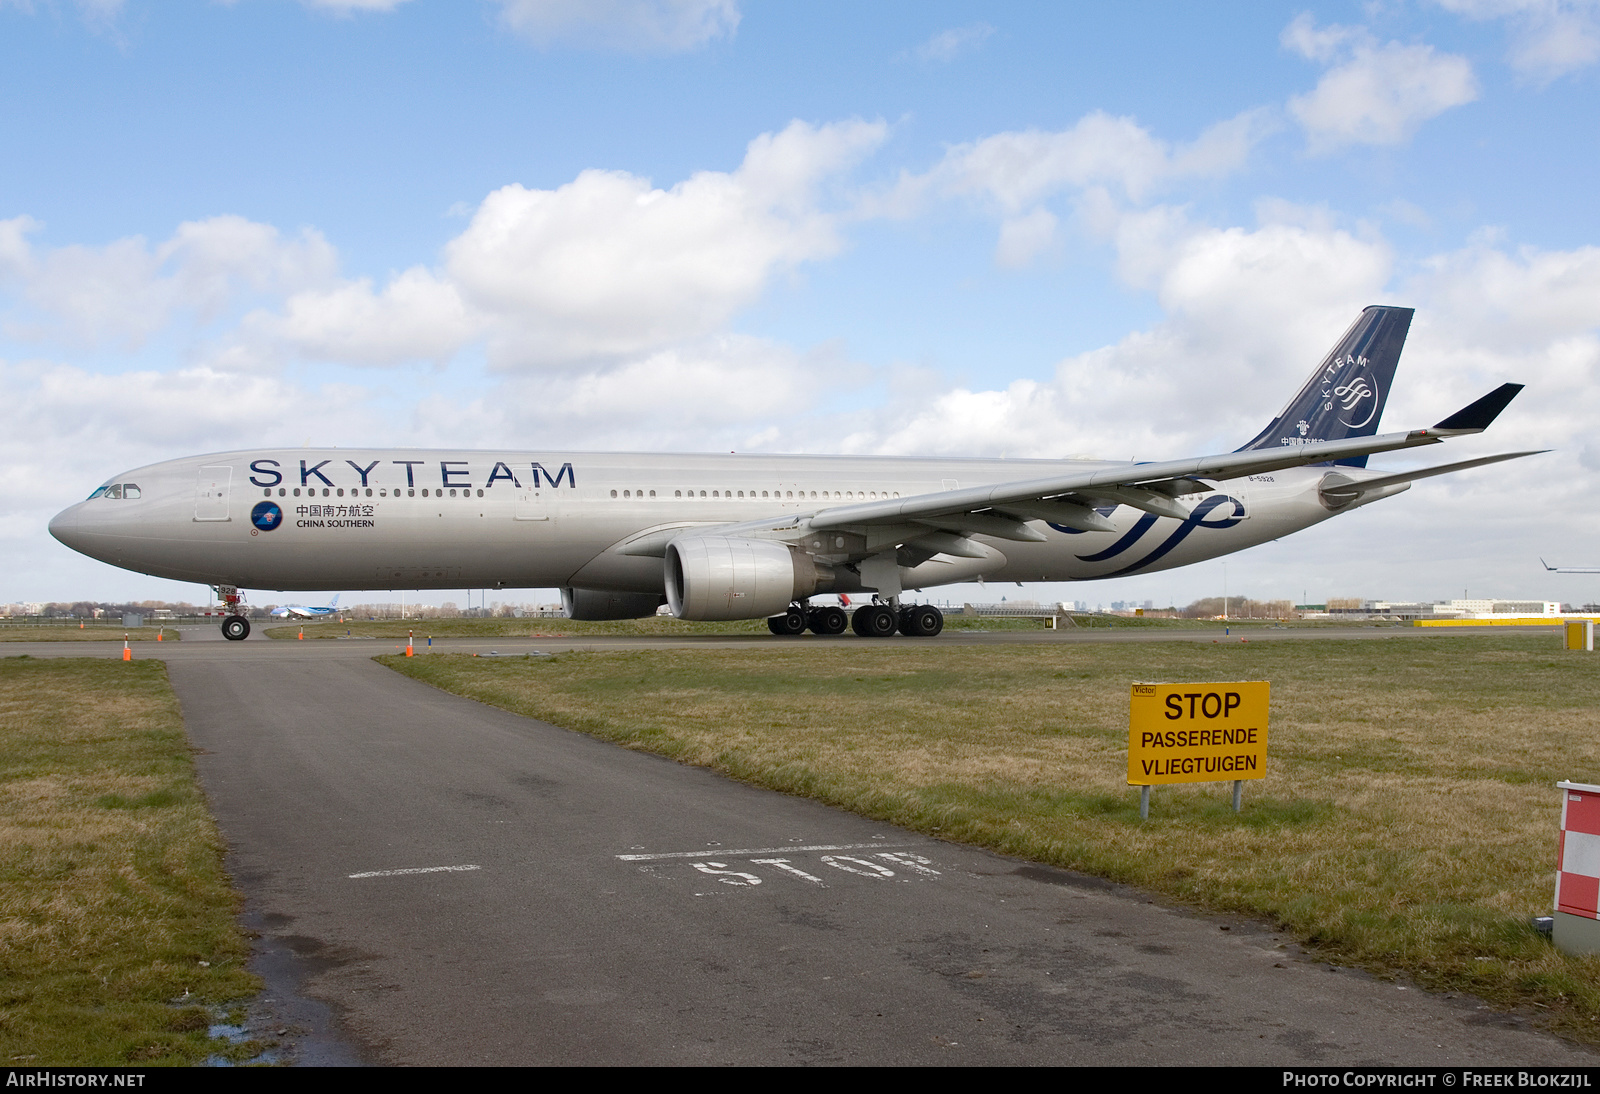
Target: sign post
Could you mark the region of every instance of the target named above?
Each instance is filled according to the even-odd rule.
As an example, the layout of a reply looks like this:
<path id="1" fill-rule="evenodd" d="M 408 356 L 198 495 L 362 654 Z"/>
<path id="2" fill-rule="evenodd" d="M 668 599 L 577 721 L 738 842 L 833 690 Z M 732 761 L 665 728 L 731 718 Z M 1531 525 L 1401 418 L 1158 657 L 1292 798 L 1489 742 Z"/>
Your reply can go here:
<path id="1" fill-rule="evenodd" d="M 1232 780 L 1234 812 L 1242 808 L 1242 780 L 1265 778 L 1270 684 L 1264 681 L 1167 684 L 1136 683 L 1131 686 L 1128 763 L 1128 784 L 1141 786 L 1140 818 L 1147 820 L 1151 785 Z"/>

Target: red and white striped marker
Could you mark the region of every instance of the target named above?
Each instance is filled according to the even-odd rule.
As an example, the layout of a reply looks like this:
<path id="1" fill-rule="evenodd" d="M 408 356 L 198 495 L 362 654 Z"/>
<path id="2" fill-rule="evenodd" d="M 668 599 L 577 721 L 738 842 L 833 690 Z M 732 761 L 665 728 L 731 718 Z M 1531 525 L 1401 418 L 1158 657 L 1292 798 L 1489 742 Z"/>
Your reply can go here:
<path id="1" fill-rule="evenodd" d="M 1570 953 L 1600 952 L 1600 786 L 1560 781 L 1563 798 L 1560 827 L 1555 905 L 1554 941 L 1559 948 Z"/>

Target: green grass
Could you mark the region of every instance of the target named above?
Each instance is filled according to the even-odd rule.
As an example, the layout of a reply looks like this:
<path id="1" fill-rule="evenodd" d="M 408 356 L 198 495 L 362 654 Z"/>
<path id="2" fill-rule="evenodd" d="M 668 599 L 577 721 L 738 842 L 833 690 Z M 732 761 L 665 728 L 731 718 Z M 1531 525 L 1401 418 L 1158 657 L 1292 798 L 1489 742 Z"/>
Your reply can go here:
<path id="1" fill-rule="evenodd" d="M 238 899 L 221 867 L 222 843 L 197 784 L 177 704 L 161 661 L 0 658 L 0 945 L 0 1064 L 94 1066 L 192 1064 L 213 1055 L 246 1060 L 262 1046 L 212 1039 L 206 1031 L 261 986 L 244 966 L 250 949 L 236 922 Z"/>
<path id="2" fill-rule="evenodd" d="M 383 663 L 440 687 L 570 728 L 939 836 L 1139 885 L 1202 908 L 1264 917 L 1333 959 L 1442 989 L 1468 990 L 1504 1004 L 1536 1003 L 1561 1029 L 1600 1042 L 1600 959 L 1563 957 L 1533 931 L 1528 919 L 1551 909 L 1560 779 L 1600 782 L 1600 658 L 1561 650 L 1556 636 L 1517 634 L 1431 640 L 991 646 L 895 643 L 570 653 L 548 658 L 382 657 Z M 1138 820 L 1138 790 L 1125 785 L 1129 682 L 1264 679 L 1273 683 L 1268 775 L 1245 784 L 1244 812 L 1233 814 L 1226 782 L 1155 788 L 1149 822 Z"/>
<path id="3" fill-rule="evenodd" d="M 156 641 L 159 633 L 162 641 L 177 641 L 181 637 L 175 626 L 148 626 L 140 628 L 128 628 L 93 625 L 80 628 L 77 624 L 51 625 L 30 625 L 0 624 L 0 642 L 85 641 L 107 642 L 126 638 L 131 641 Z"/>

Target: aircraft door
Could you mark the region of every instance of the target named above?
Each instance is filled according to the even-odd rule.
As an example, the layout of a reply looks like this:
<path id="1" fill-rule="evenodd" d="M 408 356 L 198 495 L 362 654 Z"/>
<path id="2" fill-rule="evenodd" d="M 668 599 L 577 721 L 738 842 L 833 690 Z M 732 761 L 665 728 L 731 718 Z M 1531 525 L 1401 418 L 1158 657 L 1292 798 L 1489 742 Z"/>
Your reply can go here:
<path id="1" fill-rule="evenodd" d="M 194 520 L 198 522 L 209 521 L 229 521 L 229 498 L 232 466 L 202 466 L 198 472 L 196 503 Z"/>
<path id="2" fill-rule="evenodd" d="M 517 487 L 514 519 L 520 521 L 549 521 L 548 498 L 544 487 L 536 484 Z"/>
<path id="3" fill-rule="evenodd" d="M 1252 513 L 1252 477 L 1247 476 L 1224 481 L 1218 484 L 1218 492 L 1227 494 L 1237 499 L 1244 512 L 1238 519 L 1249 519 Z M 1227 507 L 1220 511 L 1225 514 L 1233 514 L 1233 507 Z M 1203 500 L 1207 495 L 1199 495 L 1196 500 Z"/>

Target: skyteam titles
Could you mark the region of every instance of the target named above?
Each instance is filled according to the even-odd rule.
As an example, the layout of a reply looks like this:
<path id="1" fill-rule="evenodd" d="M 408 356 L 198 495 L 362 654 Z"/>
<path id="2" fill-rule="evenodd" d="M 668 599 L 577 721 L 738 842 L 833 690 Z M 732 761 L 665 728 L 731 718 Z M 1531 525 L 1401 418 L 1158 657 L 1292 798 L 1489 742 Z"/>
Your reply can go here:
<path id="1" fill-rule="evenodd" d="M 576 488 L 576 478 L 572 462 L 565 462 L 554 473 L 537 461 L 515 468 L 507 461 L 497 461 L 479 483 L 468 460 L 391 460 L 390 464 L 404 467 L 405 488 L 432 486 L 440 489 L 461 488 L 490 488 L 500 481 L 515 487 Z M 284 487 L 288 476 L 291 484 L 303 488 L 366 488 L 377 484 L 368 480 L 384 461 L 376 460 L 363 465 L 347 458 L 341 467 L 331 458 L 312 463 L 303 459 L 298 461 L 298 483 L 294 483 L 295 470 L 284 471 L 280 460 L 263 458 L 252 461 L 250 482 L 259 488 Z"/>

